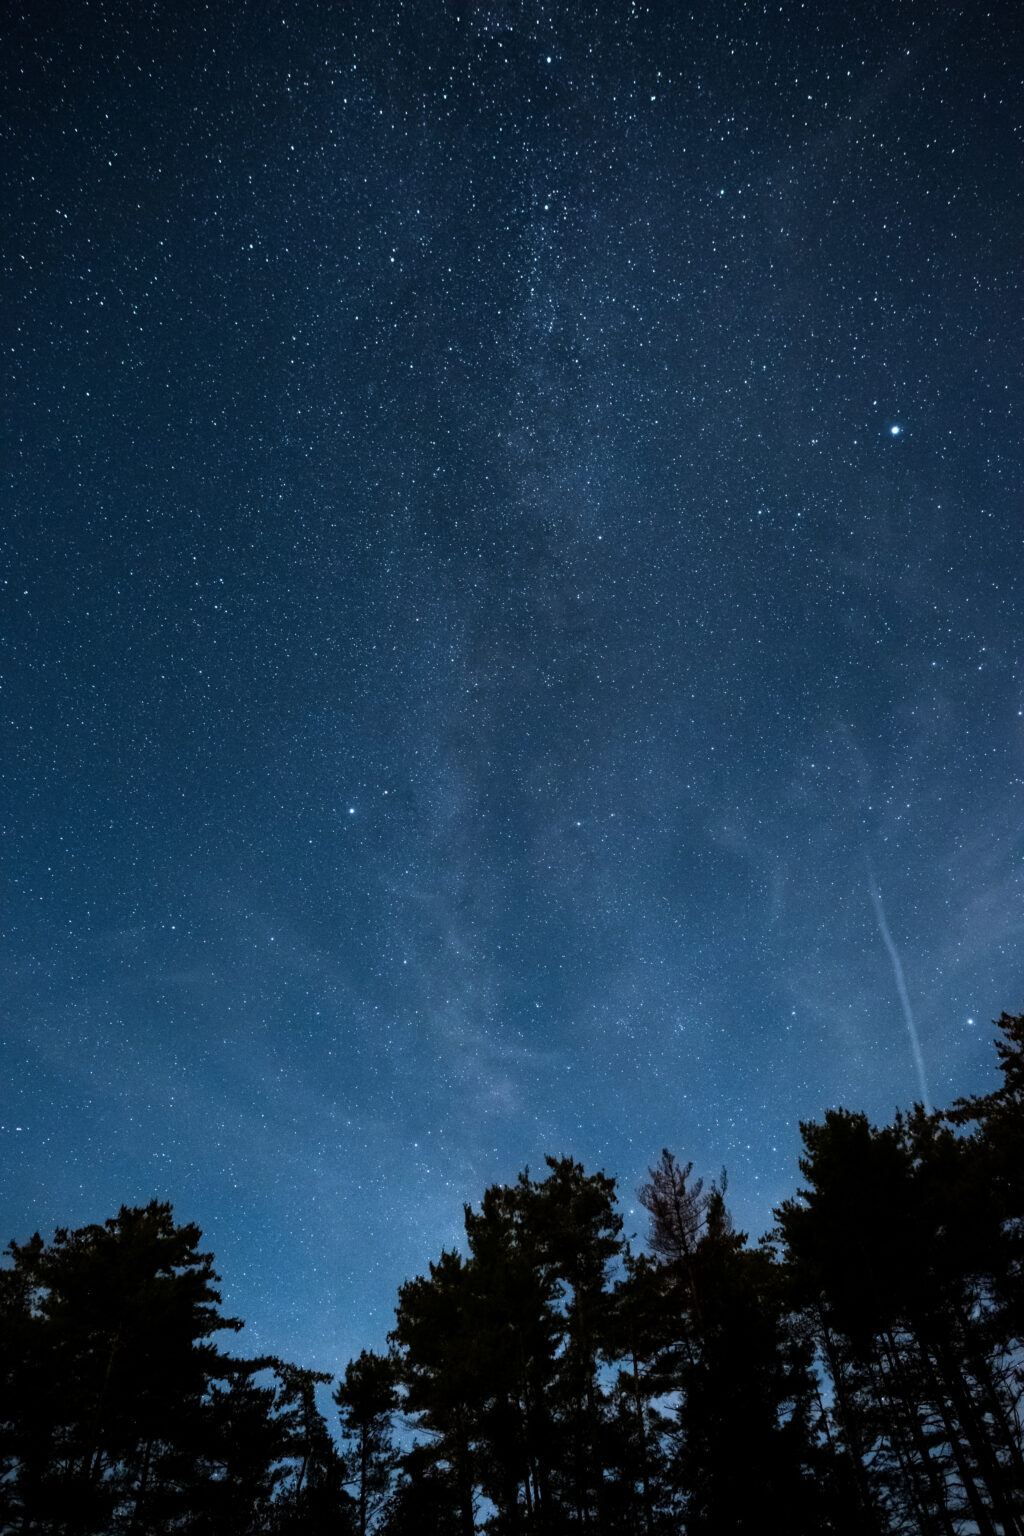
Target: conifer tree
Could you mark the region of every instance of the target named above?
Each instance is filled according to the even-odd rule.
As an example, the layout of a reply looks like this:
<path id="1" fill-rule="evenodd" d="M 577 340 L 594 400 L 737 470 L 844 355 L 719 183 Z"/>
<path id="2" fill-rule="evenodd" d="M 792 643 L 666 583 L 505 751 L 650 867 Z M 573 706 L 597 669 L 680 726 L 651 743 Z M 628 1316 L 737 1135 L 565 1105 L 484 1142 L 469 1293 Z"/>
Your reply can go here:
<path id="1" fill-rule="evenodd" d="M 395 1363 L 391 1358 L 363 1350 L 357 1360 L 350 1361 L 333 1395 L 333 1400 L 339 1409 L 343 1431 L 352 1448 L 352 1475 L 349 1481 L 355 1488 L 357 1536 L 366 1536 L 371 1520 L 386 1500 L 398 1459 L 392 1434 L 392 1416 L 398 1405 L 398 1398 Z"/>
<path id="2" fill-rule="evenodd" d="M 1006 1271 L 1002 1224 L 993 1208 L 982 1140 L 955 1136 L 941 1118 L 919 1108 L 878 1130 L 863 1115 L 832 1110 L 822 1124 L 802 1126 L 807 1152 L 800 1165 L 808 1185 L 778 1211 L 791 1277 L 816 1321 L 832 1374 L 847 1453 L 862 1463 L 857 1485 L 876 1522 L 881 1509 L 893 1511 L 922 1533 L 951 1535 L 966 1520 L 983 1536 L 1020 1536 L 1022 1524 L 1020 1438 L 1006 1384 L 1015 1345 L 994 1302 Z"/>
<path id="3" fill-rule="evenodd" d="M 104 1224 L 71 1231 L 59 1229 L 48 1247 L 38 1235 L 24 1245 L 9 1245 L 12 1268 L 5 1277 L 7 1294 L 15 1297 L 15 1357 L 8 1334 L 8 1445 L 15 1467 L 9 1499 L 22 1516 L 46 1528 L 161 1530 L 200 1510 L 205 1494 L 209 1395 L 213 1383 L 231 1374 L 211 1338 L 217 1331 L 240 1329 L 238 1320 L 221 1317 L 211 1254 L 200 1251 L 198 1228 L 174 1225 L 170 1206 L 154 1202 L 143 1209 L 125 1209 Z"/>
<path id="4" fill-rule="evenodd" d="M 201 1251 L 198 1227 L 175 1224 L 170 1204 L 154 1202 L 143 1208 L 125 1208 L 104 1224 L 58 1231 L 49 1246 L 38 1234 L 26 1243 L 8 1245 L 9 1266 L 0 1270 L 0 1359 L 3 1477 L 0 1531 L 28 1531 L 55 1536 L 155 1536 L 186 1530 L 193 1536 L 246 1536 L 290 1530 L 344 1532 L 345 1498 L 338 1475 L 337 1454 L 313 1397 L 315 1384 L 330 1378 L 270 1359 L 244 1360 L 222 1353 L 213 1341 L 218 1332 L 239 1330 L 240 1321 L 222 1316 L 212 1254 Z"/>

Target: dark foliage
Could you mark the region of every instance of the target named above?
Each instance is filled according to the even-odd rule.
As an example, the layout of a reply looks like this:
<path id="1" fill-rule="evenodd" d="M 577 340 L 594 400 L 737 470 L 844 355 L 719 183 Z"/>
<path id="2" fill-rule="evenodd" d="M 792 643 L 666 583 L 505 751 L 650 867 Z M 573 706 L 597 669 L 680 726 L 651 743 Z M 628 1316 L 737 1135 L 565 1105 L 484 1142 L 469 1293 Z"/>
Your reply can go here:
<path id="1" fill-rule="evenodd" d="M 122 1211 L 107 1223 L 11 1246 L 0 1276 L 0 1532 L 84 1536 L 181 1532 L 409 1536 L 556 1536 L 576 1530 L 602 1536 L 734 1536 L 777 1529 L 801 1536 L 1024 1536 L 1024 1354 L 1024 1016 L 1000 1019 L 1002 1087 L 933 1115 L 918 1107 L 882 1129 L 843 1109 L 804 1127 L 803 1187 L 777 1211 L 777 1232 L 753 1246 L 728 1218 L 725 1178 L 707 1188 L 667 1150 L 638 1194 L 651 1219 L 647 1254 L 632 1254 L 622 1238 L 613 1180 L 567 1159 L 548 1159 L 545 1176 L 487 1190 L 478 1210 L 465 1209 L 466 1253 L 448 1252 L 400 1290 L 388 1355 L 365 1352 L 349 1364 L 334 1392 L 345 1455 L 340 1454 L 315 1399 L 327 1376 L 273 1359 L 241 1360 L 219 1351 L 213 1336 L 242 1326 L 220 1315 L 217 1279 L 196 1227 L 175 1225 L 168 1205 Z"/>
<path id="2" fill-rule="evenodd" d="M 10 1266 L 0 1270 L 0 1381 L 2 1385 L 0 1529 L 80 1536 L 186 1531 L 221 1536 L 257 1532 L 344 1530 L 346 1504 L 337 1451 L 314 1401 L 314 1383 L 330 1379 L 271 1359 L 241 1360 L 225 1355 L 214 1345 L 213 1334 L 240 1329 L 240 1322 L 220 1316 L 212 1255 L 199 1251 L 199 1229 L 174 1224 L 170 1206 L 154 1202 L 143 1209 L 125 1209 L 104 1224 L 57 1232 L 50 1246 L 39 1238 L 9 1246 Z"/>

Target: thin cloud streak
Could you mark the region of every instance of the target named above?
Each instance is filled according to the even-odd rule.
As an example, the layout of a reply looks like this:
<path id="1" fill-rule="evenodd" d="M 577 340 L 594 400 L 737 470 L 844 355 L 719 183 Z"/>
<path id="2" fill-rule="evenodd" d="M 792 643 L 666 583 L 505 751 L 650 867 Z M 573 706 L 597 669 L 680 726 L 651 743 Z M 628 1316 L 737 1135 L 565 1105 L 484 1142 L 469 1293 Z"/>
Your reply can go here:
<path id="1" fill-rule="evenodd" d="M 907 987 L 901 959 L 887 922 L 881 893 L 869 859 L 866 858 L 869 880 L 869 889 L 880 934 L 889 955 L 913 1056 L 922 1102 L 927 1113 L 932 1113 L 932 1104 L 927 1082 L 924 1059 Z"/>

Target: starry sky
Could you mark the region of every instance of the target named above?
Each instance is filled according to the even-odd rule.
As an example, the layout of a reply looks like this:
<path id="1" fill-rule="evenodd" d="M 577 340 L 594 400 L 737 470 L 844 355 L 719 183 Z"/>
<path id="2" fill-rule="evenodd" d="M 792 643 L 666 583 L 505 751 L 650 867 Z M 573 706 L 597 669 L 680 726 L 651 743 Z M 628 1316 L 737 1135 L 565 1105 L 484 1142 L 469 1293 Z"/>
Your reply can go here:
<path id="1" fill-rule="evenodd" d="M 629 1230 L 644 1233 L 634 1191 L 664 1145 L 711 1178 L 726 1164 L 735 1216 L 756 1236 L 797 1183 L 798 1121 L 841 1103 L 883 1121 L 916 1098 L 942 1104 L 993 1080 L 992 1017 L 1024 1006 L 1020 191 L 1020 18 L 1013 4 L 436 0 L 37 3 L 8 9 L 3 37 L 4 375 L 0 1238 L 94 1221 L 157 1196 L 204 1229 L 247 1348 L 333 1371 L 387 1334 L 397 1287 L 458 1238 L 463 1203 L 556 1153 L 618 1176 Z"/>

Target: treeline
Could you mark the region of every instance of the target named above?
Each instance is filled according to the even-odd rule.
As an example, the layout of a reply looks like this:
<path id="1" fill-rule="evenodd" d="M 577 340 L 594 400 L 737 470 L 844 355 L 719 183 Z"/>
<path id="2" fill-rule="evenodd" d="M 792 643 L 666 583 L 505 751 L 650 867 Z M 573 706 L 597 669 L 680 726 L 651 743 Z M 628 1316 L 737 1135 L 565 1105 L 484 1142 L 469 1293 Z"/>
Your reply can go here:
<path id="1" fill-rule="evenodd" d="M 804 1127 L 803 1187 L 776 1212 L 776 1231 L 753 1246 L 729 1219 L 724 1178 L 707 1187 L 666 1151 L 639 1194 L 651 1221 L 646 1253 L 625 1243 L 612 1179 L 567 1159 L 548 1159 L 544 1176 L 488 1189 L 478 1209 L 465 1209 L 466 1252 L 449 1252 L 401 1288 L 387 1351 L 363 1353 L 334 1385 L 337 1439 L 315 1395 L 331 1378 L 272 1358 L 239 1359 L 220 1350 L 214 1336 L 242 1325 L 221 1315 L 212 1259 L 194 1226 L 176 1226 L 168 1204 L 123 1210 L 107 1223 L 12 1245 L 0 1276 L 0 1531 L 58 1536 L 297 1533 L 397 1536 L 530 1536 L 586 1530 L 598 1536 L 728 1536 L 779 1529 L 789 1536 L 1024 1536 L 1024 1016 L 1001 1018 L 1001 1083 L 993 1092 L 930 1116 L 919 1107 L 880 1130 L 846 1110 Z"/>

